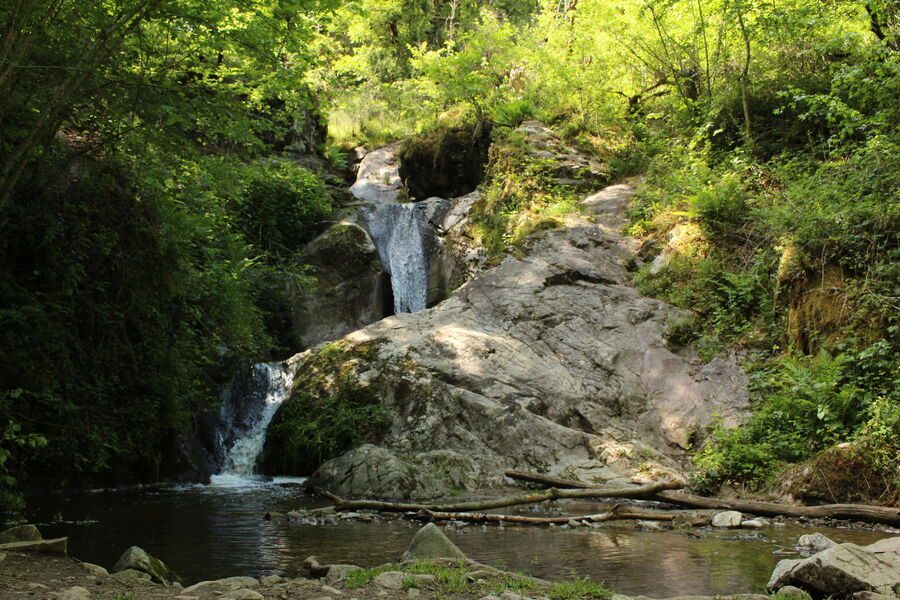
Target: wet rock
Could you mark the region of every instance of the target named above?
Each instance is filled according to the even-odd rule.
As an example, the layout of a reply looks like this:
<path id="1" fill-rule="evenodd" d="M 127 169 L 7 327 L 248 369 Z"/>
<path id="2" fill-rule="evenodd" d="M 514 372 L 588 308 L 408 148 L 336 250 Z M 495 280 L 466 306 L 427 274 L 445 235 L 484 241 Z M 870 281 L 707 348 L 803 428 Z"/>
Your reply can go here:
<path id="1" fill-rule="evenodd" d="M 376 576 L 372 581 L 378 586 L 390 590 L 402 590 L 404 579 L 407 577 L 405 573 L 398 571 L 387 571 Z"/>
<path id="2" fill-rule="evenodd" d="M 659 522 L 655 521 L 649 521 L 641 520 L 636 522 L 636 527 L 641 530 L 650 531 L 661 531 L 665 529 Z"/>
<path id="3" fill-rule="evenodd" d="M 153 581 L 151 575 L 145 572 L 135 569 L 130 568 L 117 571 L 111 576 L 119 580 L 146 583 L 149 583 Z"/>
<path id="4" fill-rule="evenodd" d="M 777 592 L 773 597 L 777 600 L 813 600 L 810 594 L 804 590 L 793 586 L 784 586 L 777 591 Z"/>
<path id="5" fill-rule="evenodd" d="M 284 581 L 284 578 L 278 575 L 269 575 L 261 577 L 259 580 L 261 585 L 266 586 L 273 586 L 280 583 Z"/>
<path id="6" fill-rule="evenodd" d="M 35 525 L 27 524 L 10 528 L 0 532 L 0 544 L 20 542 L 28 542 L 42 540 L 42 536 L 38 528 Z"/>
<path id="7" fill-rule="evenodd" d="M 464 560 L 467 556 L 433 523 L 428 523 L 416 533 L 403 556 L 403 560 L 417 560 L 447 558 Z"/>
<path id="8" fill-rule="evenodd" d="M 170 571 L 162 561 L 152 556 L 138 546 L 132 546 L 125 551 L 119 558 L 113 567 L 112 572 L 115 573 L 131 569 L 139 571 L 148 574 L 153 581 L 166 585 L 171 584 L 176 578 Z"/>
<path id="9" fill-rule="evenodd" d="M 59 600 L 91 600 L 92 597 L 90 592 L 86 588 L 79 586 L 74 586 L 59 593 L 56 597 Z"/>
<path id="10" fill-rule="evenodd" d="M 760 519 L 759 518 L 755 519 L 745 520 L 740 523 L 740 527 L 750 529 L 762 529 L 768 526 L 770 524 L 764 519 Z"/>
<path id="11" fill-rule="evenodd" d="M 711 521 L 711 525 L 714 527 L 723 528 L 736 528 L 741 526 L 743 516 L 740 512 L 734 511 L 724 511 L 714 515 Z"/>
<path id="12" fill-rule="evenodd" d="M 92 563 L 82 562 L 80 564 L 81 568 L 91 575 L 98 577 L 104 577 L 109 575 L 108 570 L 101 566 Z"/>
<path id="13" fill-rule="evenodd" d="M 4 544 L 0 544 L 0 551 L 5 552 L 17 552 L 47 554 L 66 555 L 68 538 L 64 537 L 54 539 L 17 542 L 13 542 Z"/>
<path id="14" fill-rule="evenodd" d="M 768 586 L 770 590 L 777 590 L 787 585 L 792 585 L 809 591 L 816 595 L 823 595 L 844 598 L 861 591 L 870 591 L 880 593 L 892 593 L 892 587 L 900 583 L 900 565 L 885 560 L 880 556 L 854 544 L 839 544 L 806 559 L 790 561 L 781 561 L 776 567 Z"/>
<path id="15" fill-rule="evenodd" d="M 824 535 L 817 532 L 817 533 L 801 535 L 798 540 L 797 549 L 805 552 L 816 553 L 826 550 L 836 545 L 836 543 Z"/>

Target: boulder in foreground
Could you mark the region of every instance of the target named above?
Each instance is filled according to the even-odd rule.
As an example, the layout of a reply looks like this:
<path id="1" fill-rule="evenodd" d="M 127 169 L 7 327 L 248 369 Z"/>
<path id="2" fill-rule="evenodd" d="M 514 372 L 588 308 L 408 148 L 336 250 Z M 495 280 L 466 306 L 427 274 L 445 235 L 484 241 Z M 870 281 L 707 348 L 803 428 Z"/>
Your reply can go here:
<path id="1" fill-rule="evenodd" d="M 822 595 L 837 598 L 847 598 L 855 593 L 865 591 L 888 594 L 893 594 L 893 588 L 900 583 L 900 565 L 885 559 L 878 555 L 854 544 L 848 543 L 837 545 L 804 560 L 782 560 L 776 567 L 768 586 L 770 590 L 777 590 L 788 585 L 792 585 L 812 592 L 814 596 Z"/>
<path id="2" fill-rule="evenodd" d="M 420 560 L 445 558 L 465 560 L 466 556 L 434 523 L 429 523 L 417 532 L 403 556 L 403 560 Z"/>
<path id="3" fill-rule="evenodd" d="M 131 569 L 145 573 L 149 575 L 153 581 L 166 585 L 169 585 L 176 579 L 166 566 L 162 561 L 150 555 L 140 547 L 132 546 L 125 551 L 120 557 L 114 566 L 111 572 L 116 573 Z"/>

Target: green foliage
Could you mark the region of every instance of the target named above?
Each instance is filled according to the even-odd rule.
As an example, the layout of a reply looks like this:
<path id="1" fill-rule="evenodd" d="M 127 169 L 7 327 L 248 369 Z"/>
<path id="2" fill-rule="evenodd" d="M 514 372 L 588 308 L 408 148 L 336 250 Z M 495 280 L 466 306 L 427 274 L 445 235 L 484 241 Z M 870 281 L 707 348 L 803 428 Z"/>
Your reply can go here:
<path id="1" fill-rule="evenodd" d="M 288 163 L 276 163 L 258 166 L 252 169 L 237 209 L 237 225 L 245 240 L 276 263 L 286 262 L 292 259 L 303 245 L 323 230 L 323 222 L 333 209 L 320 178 L 302 167 Z"/>
<path id="2" fill-rule="evenodd" d="M 703 490 L 712 491 L 724 483 L 739 483 L 757 487 L 766 484 L 780 466 L 805 460 L 837 443 L 859 438 L 876 453 L 878 463 L 889 473 L 896 464 L 897 446 L 892 437 L 897 431 L 898 401 L 893 372 L 887 370 L 881 378 L 870 377 L 868 357 L 876 350 L 871 347 L 855 353 L 840 354 L 834 357 L 824 352 L 812 357 L 782 357 L 754 372 L 755 394 L 760 398 L 748 423 L 736 429 L 716 428 L 711 442 L 694 458 L 698 471 L 693 484 Z M 894 370 L 900 365 L 896 354 L 891 359 Z"/>
<path id="3" fill-rule="evenodd" d="M 389 423 L 389 416 L 375 390 L 361 385 L 354 370 L 356 364 L 355 351 L 368 355 L 375 351 L 374 347 L 365 347 L 349 352 L 336 342 L 319 350 L 314 359 L 307 362 L 297 376 L 304 384 L 295 389 L 290 399 L 277 414 L 270 429 L 267 443 L 276 449 L 271 465 L 280 472 L 304 475 L 310 474 L 323 462 L 367 441 L 376 441 L 385 431 Z"/>
<path id="4" fill-rule="evenodd" d="M 0 516 L 16 513 L 24 507 L 24 500 L 17 489 L 18 479 L 11 473 L 13 465 L 19 467 L 16 471 L 21 474 L 23 465 L 27 460 L 32 451 L 42 448 L 47 444 L 46 438 L 42 435 L 31 433 L 23 433 L 22 425 L 18 422 L 11 419 L 5 423 L 0 431 Z M 0 392 L 0 408 L 5 413 L 9 412 L 12 404 L 21 401 L 24 395 L 21 389 L 8 392 Z"/>
<path id="5" fill-rule="evenodd" d="M 470 215 L 473 223 L 476 240 L 493 256 L 498 256 L 508 247 L 519 247 L 528 235 L 540 230 L 558 227 L 562 223 L 564 215 L 578 211 L 577 195 L 574 190 L 559 183 L 554 174 L 555 163 L 549 159 L 537 158 L 530 153 L 523 135 L 515 130 L 499 133 L 491 147 L 485 186 L 481 197 L 473 207 Z"/>

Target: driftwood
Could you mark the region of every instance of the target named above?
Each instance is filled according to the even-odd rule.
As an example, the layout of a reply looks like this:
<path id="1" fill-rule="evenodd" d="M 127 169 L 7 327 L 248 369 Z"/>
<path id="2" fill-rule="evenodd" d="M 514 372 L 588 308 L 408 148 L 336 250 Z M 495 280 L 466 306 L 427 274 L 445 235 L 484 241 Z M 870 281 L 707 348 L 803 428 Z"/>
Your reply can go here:
<path id="1" fill-rule="evenodd" d="M 545 517 L 538 517 L 472 512 L 456 512 L 422 511 L 416 514 L 416 518 L 441 521 L 451 521 L 507 523 L 534 525 L 566 524 L 572 521 L 580 523 L 584 521 L 593 522 L 604 522 L 614 520 L 621 520 L 632 519 L 662 521 L 672 521 L 675 517 L 675 513 L 629 508 L 616 505 L 606 512 L 588 515 Z"/>
<path id="2" fill-rule="evenodd" d="M 892 525 L 900 525 L 900 508 L 855 504 L 836 504 L 812 506 L 797 506 L 766 502 L 721 499 L 704 497 L 686 493 L 662 489 L 651 498 L 673 504 L 695 508 L 727 510 L 734 510 L 762 516 L 777 516 L 843 519 L 882 523 Z M 579 491 L 594 489 L 600 486 L 579 481 L 548 477 L 535 473 L 526 473 L 515 471 L 506 471 L 506 477 L 536 483 L 552 484 L 557 487 L 573 489 Z"/>
<path id="3" fill-rule="evenodd" d="M 561 499 L 627 498 L 634 499 L 649 499 L 664 491 L 683 488 L 682 484 L 670 481 L 646 485 L 615 488 L 564 489 L 552 488 L 534 493 L 502 497 L 485 500 L 433 505 L 369 500 L 346 500 L 327 491 L 316 487 L 316 491 L 334 502 L 337 511 L 363 510 L 367 509 L 385 512 L 465 512 L 480 511 Z"/>

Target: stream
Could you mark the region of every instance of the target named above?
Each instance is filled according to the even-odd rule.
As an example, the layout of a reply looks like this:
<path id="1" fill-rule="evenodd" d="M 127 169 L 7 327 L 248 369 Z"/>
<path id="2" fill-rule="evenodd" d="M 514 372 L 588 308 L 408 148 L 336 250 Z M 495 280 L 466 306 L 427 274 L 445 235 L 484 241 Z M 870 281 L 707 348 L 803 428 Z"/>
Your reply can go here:
<path id="1" fill-rule="evenodd" d="M 302 480 L 286 478 L 267 480 L 221 474 L 209 485 L 187 485 L 147 491 L 112 492 L 49 496 L 32 500 L 32 516 L 47 536 L 68 535 L 71 556 L 109 568 L 126 548 L 136 544 L 164 561 L 188 583 L 236 575 L 304 575 L 302 560 L 315 554 L 322 563 L 345 562 L 370 567 L 398 559 L 421 524 L 406 521 L 348 522 L 330 526 L 301 525 L 282 518 L 264 519 L 264 513 L 327 505 L 326 501 L 303 495 Z M 888 534 L 860 530 L 809 528 L 793 525 L 756 531 L 695 529 L 688 532 L 634 530 L 623 526 L 598 529 L 572 529 L 519 526 L 443 528 L 450 538 L 470 557 L 489 564 L 553 580 L 569 578 L 573 573 L 601 581 L 618 593 L 656 597 L 761 592 L 775 564 L 783 557 L 772 553 L 782 548 L 791 549 L 800 534 L 821 531 L 836 541 L 870 544 Z"/>

